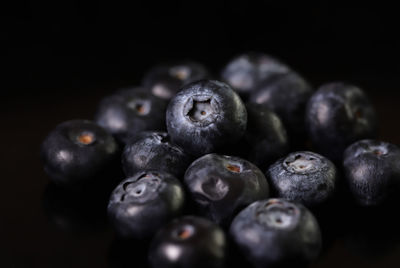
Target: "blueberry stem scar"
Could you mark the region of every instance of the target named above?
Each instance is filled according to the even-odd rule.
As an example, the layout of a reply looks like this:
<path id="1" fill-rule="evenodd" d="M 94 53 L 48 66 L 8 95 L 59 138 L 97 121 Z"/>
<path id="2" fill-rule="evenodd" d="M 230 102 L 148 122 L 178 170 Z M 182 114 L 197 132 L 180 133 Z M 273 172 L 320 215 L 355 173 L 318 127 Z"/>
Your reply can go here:
<path id="1" fill-rule="evenodd" d="M 80 135 L 79 134 L 78 139 L 79 143 L 86 145 L 88 145 L 94 142 L 94 135 L 90 133 L 84 133 Z"/>

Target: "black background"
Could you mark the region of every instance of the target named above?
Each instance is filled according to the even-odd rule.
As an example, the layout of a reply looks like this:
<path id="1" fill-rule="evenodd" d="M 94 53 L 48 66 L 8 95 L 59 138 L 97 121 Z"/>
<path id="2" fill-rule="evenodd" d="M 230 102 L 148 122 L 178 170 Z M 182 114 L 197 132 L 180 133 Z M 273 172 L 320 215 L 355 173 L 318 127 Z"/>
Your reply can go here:
<path id="1" fill-rule="evenodd" d="M 193 59 L 205 64 L 216 74 L 229 58 L 244 51 L 254 50 L 269 53 L 283 60 L 306 77 L 316 87 L 325 82 L 336 80 L 345 80 L 362 87 L 371 98 L 378 111 L 381 123 L 380 138 L 400 145 L 400 128 L 398 123 L 400 95 L 398 81 L 400 72 L 399 41 L 399 25 L 395 8 L 384 4 L 340 5 L 333 1 L 327 1 L 317 4 L 293 3 L 289 1 L 228 1 L 209 4 L 185 1 L 175 2 L 135 1 L 129 5 L 102 1 L 55 1 L 49 2 L 27 1 L 1 8 L 1 107 L 2 128 L 0 161 L 2 172 L 1 180 L 0 253 L 1 267 L 106 267 L 115 262 L 116 247 L 112 246 L 113 236 L 109 229 L 97 223 L 97 211 L 92 203 L 79 204 L 87 199 L 67 197 L 55 202 L 50 196 L 55 209 L 48 205 L 48 179 L 44 173 L 38 155 L 40 143 L 48 132 L 61 121 L 77 118 L 92 118 L 98 101 L 106 94 L 122 86 L 139 84 L 142 76 L 152 65 L 166 60 Z M 342 227 L 351 222 L 369 230 L 352 242 L 345 235 L 335 239 L 314 267 L 400 267 L 400 249 L 396 231 L 391 236 L 392 217 L 395 211 L 389 213 L 367 212 L 361 218 L 364 222 L 346 219 L 339 213 L 335 214 Z M 77 207 L 81 207 L 81 213 L 75 212 Z M 358 233 L 350 230 L 347 234 Z"/>

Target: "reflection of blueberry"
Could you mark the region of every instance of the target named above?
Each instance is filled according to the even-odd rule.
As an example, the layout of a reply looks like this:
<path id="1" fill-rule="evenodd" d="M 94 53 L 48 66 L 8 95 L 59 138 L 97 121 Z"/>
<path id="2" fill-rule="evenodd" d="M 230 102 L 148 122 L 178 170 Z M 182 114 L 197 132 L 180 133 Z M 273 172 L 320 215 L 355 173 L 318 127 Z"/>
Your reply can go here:
<path id="1" fill-rule="evenodd" d="M 148 247 L 148 241 L 131 239 L 114 239 L 111 243 L 109 247 L 108 254 L 108 268 L 131 268 L 133 267 L 138 268 L 147 268 L 149 267 L 147 259 Z"/>
<path id="2" fill-rule="evenodd" d="M 392 212 L 398 210 L 398 202 L 384 204 L 386 206 L 372 207 L 354 207 L 350 214 L 346 218 L 346 222 L 347 232 L 343 238 L 345 248 L 352 253 L 360 256 L 363 261 L 371 259 L 380 260 L 384 260 L 398 250 L 398 246 L 400 241 L 400 232 L 399 228 L 400 222 L 400 218 Z"/>
<path id="3" fill-rule="evenodd" d="M 158 232 L 151 243 L 149 254 L 149 260 L 152 268 L 162 268 L 166 267 L 171 268 L 175 267 L 186 268 L 206 268 L 204 267 L 216 268 L 223 267 L 225 262 L 226 248 L 226 241 L 224 232 L 215 224 L 203 218 L 192 216 L 186 216 L 174 220 Z"/>
<path id="4" fill-rule="evenodd" d="M 351 192 L 355 199 L 359 204 L 367 206 L 374 205 L 378 205 L 388 198 L 393 196 L 399 190 L 400 182 L 400 148 L 393 144 L 385 142 L 373 140 L 361 140 L 349 146 L 345 151 L 343 166 L 344 164 L 345 177 Z"/>
<path id="5" fill-rule="evenodd" d="M 164 132 L 149 132 L 141 134 L 142 137 L 137 139 L 134 143 L 130 143 L 125 146 L 122 157 L 123 168 L 127 177 L 131 176 L 140 170 L 158 170 L 167 172 L 173 174 L 178 178 L 182 177 L 186 169 L 190 163 L 190 159 L 181 148 L 176 145 L 171 143 L 169 135 Z"/>
<path id="6" fill-rule="evenodd" d="M 164 99 L 170 99 L 177 93 L 180 88 L 189 83 L 199 80 L 206 79 L 210 77 L 209 73 L 206 68 L 202 65 L 198 63 L 190 61 L 171 64 L 166 64 L 153 67 L 144 77 L 143 82 L 144 87 L 150 90 L 154 95 Z"/>
<path id="7" fill-rule="evenodd" d="M 54 182 L 58 184 L 82 184 L 100 175 L 112 166 L 118 157 L 118 146 L 113 137 L 102 128 L 90 121 L 84 120 L 71 120 L 63 123 L 57 126 L 45 139 L 42 144 L 41 151 L 41 156 L 44 163 L 44 169 Z"/>
<path id="8" fill-rule="evenodd" d="M 113 95 L 104 98 L 101 102 L 99 106 L 95 117 L 95 121 L 115 136 L 120 142 L 125 143 L 129 140 L 130 137 L 135 135 L 141 131 L 148 130 L 161 131 L 165 130 L 165 117 L 166 101 L 157 97 L 152 95 L 149 91 L 141 88 L 134 88 L 119 91 Z"/>
<path id="9" fill-rule="evenodd" d="M 304 119 L 307 102 L 313 93 L 312 87 L 298 74 L 292 71 L 284 74 L 278 74 L 260 83 L 253 92 L 250 97 L 250 101 L 253 102 L 264 105 L 279 116 L 287 129 L 291 142 L 298 146 L 304 141 L 306 134 L 305 121 Z"/>
<path id="10" fill-rule="evenodd" d="M 182 147 L 186 151 L 191 154 L 197 156 L 203 155 L 214 151 L 228 144 L 232 145 L 240 139 L 245 132 L 247 121 L 247 115 L 245 107 L 238 95 L 226 84 L 215 80 L 203 80 L 189 84 L 184 87 L 171 101 L 168 107 L 166 116 L 168 132 L 171 136 L 172 140 Z"/>
<path id="11" fill-rule="evenodd" d="M 108 210 L 109 217 L 114 226 L 117 233 L 120 237 L 127 238 L 136 238 L 140 239 L 152 236 L 156 231 L 160 227 L 174 217 L 180 214 L 183 208 L 184 202 L 184 191 L 179 181 L 174 177 L 167 173 L 156 171 L 145 171 L 134 174 L 134 176 L 126 179 L 119 184 L 113 192 L 109 201 Z"/>
<path id="12" fill-rule="evenodd" d="M 247 103 L 246 108 L 248 115 L 248 123 L 244 139 L 244 141 L 247 146 L 249 151 L 248 155 L 248 159 L 259 167 L 262 168 L 266 168 L 280 157 L 281 157 L 288 153 L 289 147 L 286 131 L 279 117 L 267 108 L 265 106 L 253 103 Z"/>
<path id="13" fill-rule="evenodd" d="M 227 83 L 242 96 L 247 97 L 260 82 L 276 74 L 286 73 L 290 71 L 286 65 L 274 58 L 266 54 L 254 52 L 239 55 L 232 59 L 223 69 L 221 75 L 221 79 Z"/>
<path id="14" fill-rule="evenodd" d="M 212 154 L 208 154 L 198 159 L 190 165 L 185 174 L 184 181 L 195 202 L 206 216 L 217 223 L 224 225 L 229 224 L 233 216 L 240 210 L 254 201 L 267 198 L 269 193 L 269 188 L 266 179 L 261 171 L 253 164 L 241 158 Z"/>
<path id="15" fill-rule="evenodd" d="M 285 157 L 280 159 L 268 168 L 267 174 L 271 187 L 279 197 L 286 199 L 290 201 L 300 202 L 308 206 L 314 206 L 322 203 L 332 196 L 334 192 L 337 179 L 337 172 L 333 163 L 326 158 L 316 153 L 303 151 L 292 153 Z"/>
<path id="16" fill-rule="evenodd" d="M 377 118 L 374 109 L 362 90 L 355 86 L 339 82 L 322 85 L 319 89 L 312 97 L 309 101 L 306 114 L 309 134 L 313 145 L 323 154 L 335 161 L 340 162 L 344 151 L 347 146 L 356 141 L 361 139 L 375 137 L 377 130 Z"/>
<path id="17" fill-rule="evenodd" d="M 320 230 L 317 222 L 314 217 L 305 207 L 288 202 L 282 199 L 270 199 L 263 201 L 258 201 L 252 204 L 240 212 L 234 219 L 230 228 L 230 233 L 233 239 L 247 259 L 257 267 L 274 267 L 278 265 L 294 265 L 289 267 L 297 267 L 298 265 L 306 263 L 316 258 L 319 254 L 321 247 L 321 239 Z"/>
<path id="18" fill-rule="evenodd" d="M 107 221 L 106 209 L 107 205 L 109 191 L 105 192 L 92 186 L 91 188 L 92 192 L 84 191 L 76 189 L 67 189 L 49 182 L 43 194 L 43 205 L 44 211 L 50 223 L 57 228 L 65 232 L 82 234 L 91 233 L 105 229 Z"/>

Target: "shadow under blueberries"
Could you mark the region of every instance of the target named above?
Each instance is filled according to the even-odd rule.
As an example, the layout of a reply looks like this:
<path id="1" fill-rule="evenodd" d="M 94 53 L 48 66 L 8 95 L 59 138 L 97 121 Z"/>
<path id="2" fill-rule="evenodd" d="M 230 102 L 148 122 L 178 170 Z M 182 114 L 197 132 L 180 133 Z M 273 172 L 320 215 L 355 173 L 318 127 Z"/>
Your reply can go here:
<path id="1" fill-rule="evenodd" d="M 342 172 L 340 168 L 336 165 L 338 174 L 336 185 L 336 189 L 333 196 L 318 206 L 310 208 L 310 210 L 316 218 L 319 224 L 322 236 L 322 250 L 321 255 L 328 251 L 338 238 L 345 236 L 348 232 L 349 226 L 348 222 L 352 220 L 355 203 L 352 199 L 344 180 Z"/>
<path id="2" fill-rule="evenodd" d="M 148 263 L 148 256 L 149 244 L 150 244 L 148 240 L 126 240 L 115 238 L 110 245 L 109 249 L 108 258 L 108 263 L 110 268 L 146 268 L 150 267 Z"/>
<path id="3" fill-rule="evenodd" d="M 398 208 L 398 200 L 389 200 L 378 207 L 356 207 L 352 213 L 351 221 L 349 221 L 349 230 L 347 234 L 344 238 L 346 248 L 353 254 L 369 259 L 381 259 L 390 254 L 400 243 L 400 219 L 397 214 Z"/>
<path id="4" fill-rule="evenodd" d="M 43 208 L 49 222 L 58 229 L 67 232 L 82 235 L 86 233 L 91 233 L 105 230 L 107 226 L 107 207 L 110 195 L 112 191 L 123 176 L 117 172 L 111 176 L 107 173 L 103 174 L 96 182 L 92 181 L 91 183 L 84 185 L 64 187 L 49 181 L 42 195 Z"/>

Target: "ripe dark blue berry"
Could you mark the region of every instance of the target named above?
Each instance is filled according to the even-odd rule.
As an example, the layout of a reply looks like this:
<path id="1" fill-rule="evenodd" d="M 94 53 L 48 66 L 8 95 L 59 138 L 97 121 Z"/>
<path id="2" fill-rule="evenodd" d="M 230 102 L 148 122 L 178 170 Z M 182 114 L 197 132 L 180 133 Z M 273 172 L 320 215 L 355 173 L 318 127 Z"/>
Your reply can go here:
<path id="1" fill-rule="evenodd" d="M 345 173 L 345 177 L 351 192 L 358 204 L 366 206 L 375 206 L 380 204 L 397 194 L 400 189 L 400 148 L 396 145 L 381 141 L 373 140 L 362 140 L 352 144 L 345 150 L 343 164 Z"/>
<path id="2" fill-rule="evenodd" d="M 98 178 L 105 171 L 113 167 L 119 156 L 119 149 L 117 144 L 113 137 L 105 130 L 94 123 L 86 120 L 72 120 L 60 124 L 46 137 L 42 144 L 41 153 L 45 171 L 56 184 L 68 185 L 84 184 L 89 181 Z"/>
<path id="3" fill-rule="evenodd" d="M 227 83 L 242 96 L 246 97 L 251 93 L 260 82 L 274 75 L 290 72 L 290 69 L 285 64 L 270 56 L 262 53 L 250 52 L 235 57 L 224 67 L 221 73 L 221 79 Z"/>
<path id="4" fill-rule="evenodd" d="M 179 145 L 186 151 L 194 156 L 198 156 L 217 151 L 221 147 L 229 145 L 234 145 L 243 135 L 245 131 L 247 122 L 247 115 L 245 107 L 240 98 L 227 84 L 213 80 L 202 80 L 190 84 L 186 86 L 173 98 L 169 104 L 166 117 L 168 131 L 173 141 Z"/>
<path id="5" fill-rule="evenodd" d="M 302 151 L 291 153 L 285 157 L 280 159 L 268 168 L 266 175 L 269 180 L 272 189 L 278 197 L 280 197 L 290 201 L 300 202 L 308 206 L 315 206 L 323 203 L 329 199 L 334 193 L 337 180 L 337 171 L 333 163 L 328 159 L 318 154 L 311 152 Z"/>
<path id="6" fill-rule="evenodd" d="M 244 141 L 249 152 L 247 159 L 262 169 L 264 169 L 281 157 L 288 153 L 289 148 L 289 144 L 286 131 L 279 117 L 263 105 L 252 103 L 247 103 L 246 108 L 248 115 L 248 122 L 246 131 L 244 137 Z"/>
<path id="7" fill-rule="evenodd" d="M 269 194 L 269 187 L 266 179 L 262 172 L 253 164 L 241 158 L 214 154 L 208 154 L 196 160 L 190 165 L 185 174 L 184 181 L 193 199 L 200 209 L 202 213 L 215 222 L 224 225 L 228 225 L 237 212 L 254 201 L 267 198 Z"/>
<path id="8" fill-rule="evenodd" d="M 136 139 L 133 143 L 127 143 L 123 151 L 122 161 L 124 172 L 128 178 L 140 170 L 158 170 L 170 173 L 174 175 L 178 178 L 181 178 L 191 162 L 191 158 L 178 146 L 172 143 L 171 143 L 169 135 L 165 132 L 147 132 L 142 134 L 140 138 Z"/>
<path id="9" fill-rule="evenodd" d="M 103 127 L 116 137 L 121 143 L 125 143 L 133 136 L 142 131 L 148 130 L 161 131 L 165 130 L 165 113 L 167 102 L 164 100 L 153 95 L 149 91 L 142 88 L 134 88 L 119 91 L 113 95 L 104 98 L 100 103 L 95 118 L 96 123 Z"/>
<path id="10" fill-rule="evenodd" d="M 283 74 L 272 76 L 262 82 L 255 88 L 250 97 L 250 101 L 253 102 L 264 105 L 279 116 L 287 129 L 291 142 L 295 145 L 301 144 L 304 140 L 307 132 L 305 125 L 305 112 L 307 103 L 313 92 L 312 88 L 307 81 L 295 72 L 291 71 Z"/>
<path id="11" fill-rule="evenodd" d="M 170 99 L 177 93 L 180 88 L 189 83 L 200 80 L 210 78 L 208 70 L 202 65 L 198 63 L 190 61 L 171 64 L 166 64 L 153 67 L 144 77 L 143 82 L 143 86 L 151 91 L 154 95 L 164 99 Z"/>
<path id="12" fill-rule="evenodd" d="M 202 268 L 206 267 L 213 268 L 219 268 L 224 267 L 226 251 L 226 241 L 224 233 L 219 226 L 203 218 L 192 216 L 186 216 L 174 220 L 158 232 L 151 243 L 149 254 L 149 260 L 152 268 Z"/>
<path id="13" fill-rule="evenodd" d="M 184 191 L 179 181 L 173 176 L 167 173 L 159 171 L 142 171 L 123 181 L 118 185 L 111 195 L 108 207 L 108 211 L 109 217 L 118 235 L 123 238 L 127 238 L 144 239 L 150 237 L 162 226 L 170 220 L 181 213 L 184 205 Z"/>
<path id="14" fill-rule="evenodd" d="M 376 136 L 377 128 L 377 118 L 374 110 L 370 102 L 361 89 L 352 85 L 339 82 L 322 85 L 309 101 L 307 108 L 306 116 L 309 134 L 312 142 L 317 150 L 334 161 L 341 162 L 343 153 L 347 146 L 358 140 L 366 138 L 372 138 Z"/>
<path id="15" fill-rule="evenodd" d="M 313 215 L 302 205 L 291 203 L 282 199 L 269 199 L 255 202 L 240 212 L 234 219 L 230 228 L 230 233 L 233 239 L 246 258 L 256 267 L 286 267 L 285 265 L 291 265 L 287 267 L 297 267 L 313 260 L 319 255 L 321 247 L 321 236 L 319 227 L 317 222 Z"/>

